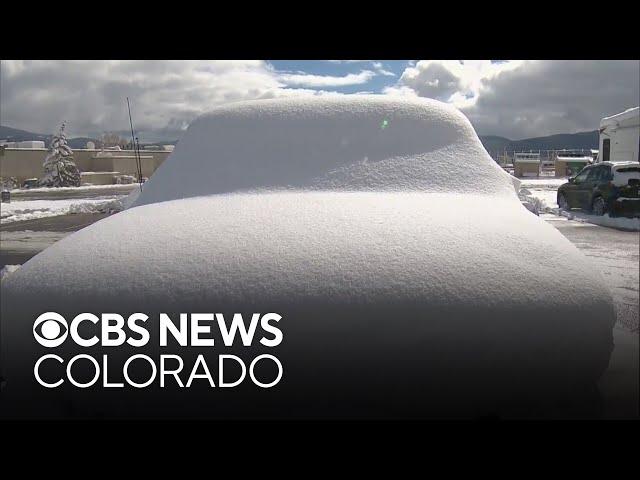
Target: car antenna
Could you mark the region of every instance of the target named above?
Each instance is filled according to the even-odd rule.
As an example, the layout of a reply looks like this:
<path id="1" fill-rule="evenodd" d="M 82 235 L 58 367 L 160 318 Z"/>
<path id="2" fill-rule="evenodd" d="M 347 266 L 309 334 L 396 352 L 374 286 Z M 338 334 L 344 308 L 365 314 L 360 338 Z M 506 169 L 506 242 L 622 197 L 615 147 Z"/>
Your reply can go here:
<path id="1" fill-rule="evenodd" d="M 132 118 L 129 99 L 130 98 L 126 97 L 128 109 L 131 130 L 132 140 L 132 148 L 134 151 L 134 155 L 136 159 L 136 165 L 138 176 L 138 180 L 141 193 L 142 191 L 142 177 L 141 160 L 139 152 L 139 144 L 135 136 L 132 122 Z"/>

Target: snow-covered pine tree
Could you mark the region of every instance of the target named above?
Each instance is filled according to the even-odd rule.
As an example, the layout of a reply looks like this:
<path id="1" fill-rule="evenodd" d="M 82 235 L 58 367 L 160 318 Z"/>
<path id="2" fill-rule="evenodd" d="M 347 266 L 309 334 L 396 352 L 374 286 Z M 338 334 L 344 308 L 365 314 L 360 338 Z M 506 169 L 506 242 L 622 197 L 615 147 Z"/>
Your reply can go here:
<path id="1" fill-rule="evenodd" d="M 80 186 L 80 172 L 73 160 L 73 152 L 67 144 L 67 139 L 64 131 L 65 127 L 65 123 L 62 124 L 58 134 L 54 135 L 48 152 L 43 164 L 45 172 L 44 176 L 40 180 L 38 185 L 49 187 L 63 187 L 72 186 L 76 187 Z"/>

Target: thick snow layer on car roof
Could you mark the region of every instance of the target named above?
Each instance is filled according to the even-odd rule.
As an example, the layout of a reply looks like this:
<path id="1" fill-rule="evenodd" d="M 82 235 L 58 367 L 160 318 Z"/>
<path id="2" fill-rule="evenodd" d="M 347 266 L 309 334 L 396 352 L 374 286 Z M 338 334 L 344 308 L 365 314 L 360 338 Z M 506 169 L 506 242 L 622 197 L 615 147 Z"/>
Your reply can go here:
<path id="1" fill-rule="evenodd" d="M 515 179 L 502 170 L 484 149 L 468 119 L 452 106 L 431 99 L 394 99 L 385 96 L 359 95 L 331 98 L 285 99 L 245 102 L 220 107 L 194 121 L 169 157 L 148 181 L 134 206 L 185 197 L 249 190 L 308 189 L 321 190 L 412 190 L 436 192 L 469 192 L 497 194 L 512 193 Z"/>
<path id="2" fill-rule="evenodd" d="M 32 338 L 33 319 L 44 311 L 55 311 L 68 316 L 81 312 L 146 312 L 153 339 L 157 339 L 157 312 L 278 312 L 285 341 L 273 352 L 284 364 L 284 384 L 269 390 L 243 389 L 223 394 L 211 388 L 178 391 L 152 390 L 104 394 L 104 389 L 88 390 L 73 407 L 94 415 L 117 414 L 119 407 L 128 415 L 238 417 L 436 417 L 518 413 L 519 399 L 556 402 L 564 395 L 584 395 L 606 368 L 612 347 L 613 305 L 597 269 L 559 232 L 525 209 L 516 195 L 510 178 L 487 155 L 467 120 L 456 109 L 435 102 L 360 98 L 347 102 L 302 100 L 228 107 L 194 122 L 173 155 L 147 184 L 139 205 L 100 221 L 57 242 L 2 281 L 3 352 L 12 393 L 2 411 L 49 412 L 70 402 L 63 389 L 46 393 L 33 388 L 33 366 L 41 350 Z M 375 139 L 399 125 L 390 144 Z M 254 345 L 238 350 L 251 357 L 265 349 Z M 132 353 L 185 353 L 159 350 L 156 345 Z M 124 355 L 122 348 L 107 352 L 114 358 Z M 338 159 L 324 153 L 348 152 Z M 65 343 L 56 353 L 74 350 Z M 336 147 L 337 139 L 346 139 L 344 147 Z M 212 353 L 239 353 L 215 348 Z M 311 135 L 315 118 L 317 140 Z"/>

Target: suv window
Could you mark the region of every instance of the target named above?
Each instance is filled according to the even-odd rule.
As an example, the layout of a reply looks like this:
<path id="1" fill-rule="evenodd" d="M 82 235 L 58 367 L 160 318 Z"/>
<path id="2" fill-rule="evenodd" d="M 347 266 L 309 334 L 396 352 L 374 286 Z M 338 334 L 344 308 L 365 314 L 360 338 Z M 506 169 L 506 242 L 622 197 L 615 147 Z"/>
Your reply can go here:
<path id="1" fill-rule="evenodd" d="M 627 172 L 636 172 L 636 173 L 640 172 L 640 167 L 620 167 L 616 169 L 616 172 L 626 173 Z"/>
<path id="2" fill-rule="evenodd" d="M 590 169 L 587 179 L 590 182 L 596 182 L 600 180 L 602 169 L 599 167 L 594 167 Z"/>
<path id="3" fill-rule="evenodd" d="M 586 179 L 589 174 L 593 169 L 589 168 L 585 168 L 575 177 L 574 182 L 577 183 L 583 183 Z"/>
<path id="4" fill-rule="evenodd" d="M 592 168 L 589 176 L 587 181 L 594 182 L 605 182 L 609 180 L 609 166 L 598 166 L 593 168 Z"/>

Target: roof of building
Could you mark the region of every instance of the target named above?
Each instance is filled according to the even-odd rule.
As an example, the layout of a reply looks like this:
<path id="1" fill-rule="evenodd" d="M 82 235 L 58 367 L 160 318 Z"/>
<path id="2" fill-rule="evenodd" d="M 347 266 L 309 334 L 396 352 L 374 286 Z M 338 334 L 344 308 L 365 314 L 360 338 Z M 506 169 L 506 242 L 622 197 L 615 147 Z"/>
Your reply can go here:
<path id="1" fill-rule="evenodd" d="M 536 164 L 540 163 L 540 160 L 538 159 L 526 158 L 516 158 L 515 160 L 514 158 L 514 163 L 527 163 Z"/>
<path id="2" fill-rule="evenodd" d="M 589 162 L 593 160 L 591 156 L 583 155 L 585 156 L 567 156 L 559 155 L 556 157 L 558 161 L 573 162 L 577 162 L 584 161 Z"/>

